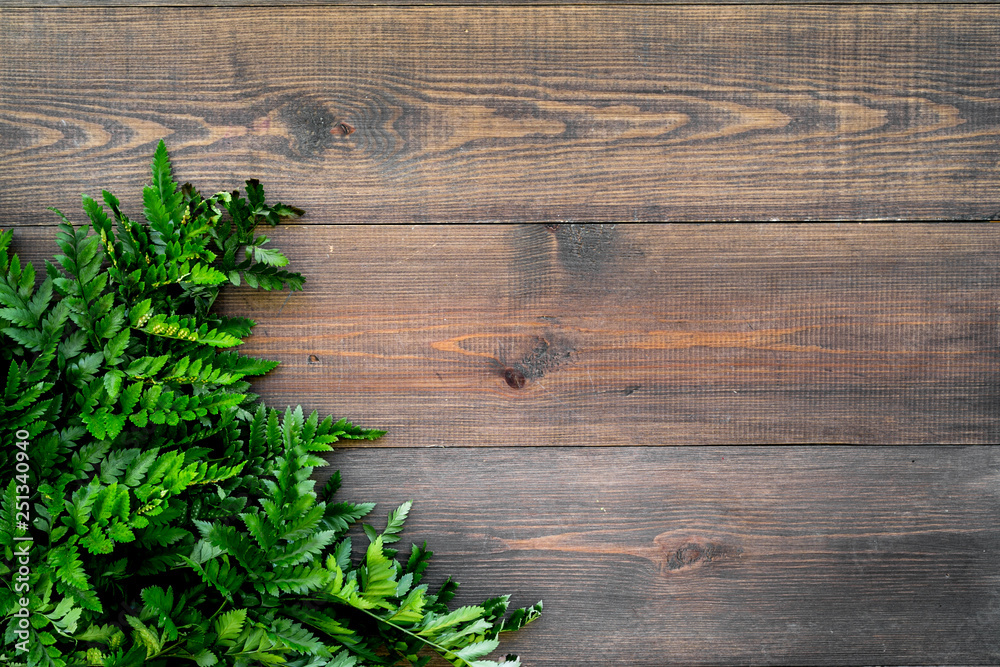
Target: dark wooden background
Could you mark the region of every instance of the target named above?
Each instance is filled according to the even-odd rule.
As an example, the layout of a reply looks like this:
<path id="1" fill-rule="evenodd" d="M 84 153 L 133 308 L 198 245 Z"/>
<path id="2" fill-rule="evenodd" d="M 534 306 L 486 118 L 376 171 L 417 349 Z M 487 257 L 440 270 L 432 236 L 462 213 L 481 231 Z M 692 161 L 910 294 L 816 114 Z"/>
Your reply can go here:
<path id="1" fill-rule="evenodd" d="M 927 224 L 926 220 L 1000 218 L 1000 6 L 983 4 L 685 4 L 654 3 L 359 5 L 318 2 L 85 2 L 14 0 L 0 6 L 0 227 L 15 227 L 15 249 L 38 266 L 53 252 L 55 205 L 80 222 L 79 195 L 111 188 L 138 217 L 152 149 L 166 139 L 179 177 L 209 190 L 231 189 L 255 175 L 272 197 L 307 209 L 307 216 L 270 234 L 309 281 L 301 294 L 230 291 L 219 305 L 260 323 L 244 351 L 284 362 L 256 387 L 271 405 L 299 404 L 390 431 L 385 439 L 336 453 L 347 499 L 379 501 L 378 520 L 403 499 L 416 500 L 407 536 L 437 552 L 429 577 L 463 581 L 462 602 L 509 592 L 520 606 L 544 598 L 546 614 L 504 644 L 531 666 L 714 664 L 1000 664 L 1000 349 L 1000 228 L 989 223 Z M 753 220 L 735 225 L 625 225 L 622 222 Z"/>

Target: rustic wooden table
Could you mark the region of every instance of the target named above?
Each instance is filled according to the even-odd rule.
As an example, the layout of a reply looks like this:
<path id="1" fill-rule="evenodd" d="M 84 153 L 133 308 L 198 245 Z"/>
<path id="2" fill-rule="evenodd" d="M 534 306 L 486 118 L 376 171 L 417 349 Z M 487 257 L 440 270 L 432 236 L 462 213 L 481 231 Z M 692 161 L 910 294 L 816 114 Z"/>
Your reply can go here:
<path id="1" fill-rule="evenodd" d="M 455 574 L 467 601 L 510 591 L 519 605 L 545 599 L 546 614 L 506 642 L 529 666 L 716 664 L 1000 664 L 1000 447 L 999 227 L 988 224 L 858 224 L 859 218 L 990 219 L 1000 212 L 1000 6 L 971 4 L 640 4 L 367 6 L 318 2 L 108 2 L 7 0 L 0 11 L 0 226 L 15 225 L 15 248 L 36 265 L 53 253 L 53 205 L 80 222 L 79 193 L 113 189 L 137 217 L 155 141 L 166 139 L 178 177 L 209 189 L 236 188 L 244 177 L 260 177 L 270 196 L 307 209 L 307 216 L 270 234 L 309 280 L 303 293 L 260 294 L 234 289 L 219 304 L 260 323 L 245 351 L 284 362 L 256 387 L 271 405 L 299 404 L 390 431 L 382 440 L 335 454 L 348 499 L 380 501 L 382 512 L 408 498 L 416 501 L 406 539 L 427 542 L 437 555 L 428 576 Z M 579 222 L 833 219 L 830 224 L 642 225 Z M 412 225 L 481 221 L 543 225 Z"/>

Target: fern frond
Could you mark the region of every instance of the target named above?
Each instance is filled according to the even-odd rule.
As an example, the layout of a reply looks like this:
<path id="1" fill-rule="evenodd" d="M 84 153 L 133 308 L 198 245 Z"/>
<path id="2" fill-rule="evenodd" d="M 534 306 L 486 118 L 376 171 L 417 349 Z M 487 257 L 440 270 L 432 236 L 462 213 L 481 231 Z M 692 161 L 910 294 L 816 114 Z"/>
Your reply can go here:
<path id="1" fill-rule="evenodd" d="M 215 622 L 214 626 L 214 630 L 218 636 L 218 642 L 231 647 L 243 631 L 243 627 L 247 617 L 247 609 L 235 609 L 221 615 Z"/>
<path id="2" fill-rule="evenodd" d="M 494 667 L 488 657 L 500 632 L 517 628 L 536 617 L 541 604 L 506 615 L 509 597 L 495 598 L 478 607 L 448 608 L 457 585 L 448 580 L 432 595 L 421 579 L 432 552 L 415 545 L 404 565 L 388 545 L 398 541 L 412 503 L 408 501 L 389 513 L 383 533 L 363 525 L 370 544 L 358 563 L 346 532 L 374 509 L 372 503 L 331 502 L 341 480 L 335 472 L 318 495 L 313 474 L 339 439 L 375 439 L 384 433 L 292 407 L 282 413 L 258 404 L 247 378 L 271 371 L 278 363 L 245 356 L 233 349 L 250 335 L 254 321 L 212 312 L 221 286 L 227 282 L 263 289 L 300 289 L 305 279 L 288 269 L 288 258 L 254 229 L 303 213 L 294 207 L 267 203 L 261 183 L 249 179 L 244 192 L 221 193 L 205 199 L 190 185 L 178 189 L 165 146 L 159 142 L 151 166 L 152 184 L 143 191 L 144 220 L 130 220 L 115 195 L 103 191 L 103 203 L 84 195 L 85 224 L 76 227 L 58 209 L 57 252 L 42 276 L 10 250 L 14 234 L 0 230 L 0 421 L 30 448 L 1 450 L 0 541 L 9 575 L 19 538 L 32 537 L 28 663 L 58 667 L 164 667 L 180 663 L 234 667 L 284 664 L 290 667 L 389 667 L 400 660 L 426 667 L 433 651 L 457 667 Z M 17 606 L 13 591 L 0 589 L 0 611 L 8 622 Z M 29 507 L 30 525 L 24 526 L 23 508 Z"/>
<path id="3" fill-rule="evenodd" d="M 352 525 L 371 512 L 375 508 L 375 503 L 366 503 L 354 504 L 346 503 L 329 503 L 325 505 L 324 515 L 320 526 L 328 530 L 332 530 L 339 534 L 346 533 Z"/>
<path id="4" fill-rule="evenodd" d="M 217 329 L 209 330 L 207 324 L 198 325 L 193 319 L 176 315 L 169 316 L 161 314 L 152 316 L 140 330 L 147 334 L 219 347 L 232 347 L 242 344 L 242 340 Z"/>
<path id="5" fill-rule="evenodd" d="M 402 531 L 406 519 L 412 506 L 412 501 L 406 501 L 395 510 L 391 511 L 388 516 L 386 529 L 381 534 L 383 543 L 387 544 L 398 542 L 400 538 L 399 535 Z"/>
<path id="6" fill-rule="evenodd" d="M 178 639 L 178 630 L 172 617 L 174 602 L 173 588 L 169 587 L 165 590 L 157 585 L 145 588 L 141 592 L 141 596 L 144 603 L 144 610 L 155 616 L 159 627 L 163 628 L 167 638 L 172 641 Z"/>
<path id="7" fill-rule="evenodd" d="M 160 140 L 154 153 L 151 169 L 152 175 L 152 185 L 143 189 L 143 198 L 146 217 L 150 224 L 151 232 L 150 237 L 159 254 L 165 254 L 167 245 L 176 242 L 178 237 L 174 226 L 180 224 L 184 212 L 181 206 L 182 193 L 177 190 L 177 183 L 173 180 L 169 158 L 164 142 Z"/>
<path id="8" fill-rule="evenodd" d="M 290 619 L 277 617 L 265 631 L 271 640 L 299 653 L 325 658 L 331 657 L 332 653 L 319 639 L 300 624 Z"/>
<path id="9" fill-rule="evenodd" d="M 266 592 L 271 595 L 278 596 L 284 593 L 304 594 L 321 589 L 329 581 L 329 572 L 320 566 L 304 565 L 298 565 L 289 567 L 280 567 L 264 574 L 260 581 L 254 583 L 255 588 L 260 592 Z"/>

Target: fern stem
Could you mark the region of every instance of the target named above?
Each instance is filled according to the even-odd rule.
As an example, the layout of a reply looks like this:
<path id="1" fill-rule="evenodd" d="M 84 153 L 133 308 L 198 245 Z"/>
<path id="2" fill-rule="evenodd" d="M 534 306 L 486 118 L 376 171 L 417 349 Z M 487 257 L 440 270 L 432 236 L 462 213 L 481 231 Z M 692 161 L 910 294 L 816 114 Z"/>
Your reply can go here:
<path id="1" fill-rule="evenodd" d="M 205 626 L 209 623 L 224 609 L 229 602 L 228 600 L 224 600 L 220 606 L 215 613 L 213 613 L 205 622 Z"/>
<path id="2" fill-rule="evenodd" d="M 352 608 L 357 609 L 361 611 L 382 623 L 384 623 L 418 640 L 442 653 L 442 656 L 449 653 L 454 654 L 454 651 L 441 646 L 430 640 L 413 633 L 406 629 L 380 617 L 366 609 L 352 606 Z M 467 666 L 470 664 L 465 660 L 456 656 L 456 659 L 459 660 Z"/>

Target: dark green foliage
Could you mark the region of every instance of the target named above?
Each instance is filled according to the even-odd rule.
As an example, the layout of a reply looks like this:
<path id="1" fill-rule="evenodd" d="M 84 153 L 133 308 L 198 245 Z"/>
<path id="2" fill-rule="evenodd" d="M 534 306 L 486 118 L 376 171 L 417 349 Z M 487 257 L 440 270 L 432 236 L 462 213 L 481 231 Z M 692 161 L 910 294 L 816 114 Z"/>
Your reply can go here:
<path id="1" fill-rule="evenodd" d="M 385 530 L 362 526 L 369 543 L 359 561 L 353 558 L 350 529 L 374 509 L 371 503 L 334 502 L 339 472 L 317 493 L 312 473 L 339 439 L 375 439 L 383 433 L 291 408 L 282 413 L 258 404 L 245 378 L 266 373 L 277 364 L 228 351 L 249 335 L 253 321 L 214 314 L 211 308 L 223 284 L 300 289 L 304 278 L 284 269 L 288 260 L 253 231 L 259 223 L 302 215 L 298 208 L 267 204 L 259 181 L 247 181 L 246 198 L 235 192 L 204 198 L 191 186 L 176 187 L 162 141 L 153 158 L 152 184 L 142 193 L 146 222 L 130 221 L 113 195 L 82 201 L 91 223 L 75 229 L 61 213 L 57 255 L 42 280 L 9 249 L 13 234 L 0 231 L 0 425 L 3 439 L 0 460 L 1 612 L 4 618 L 2 664 L 114 667 L 196 665 L 331 667 L 427 663 L 434 650 L 457 667 L 501 665 L 483 658 L 497 648 L 499 632 L 516 629 L 538 616 L 541 604 L 507 614 L 507 596 L 452 610 L 448 606 L 457 586 L 449 580 L 433 594 L 422 580 L 432 552 L 414 545 L 404 563 L 386 545 L 398 542 L 411 502 L 389 513 Z M 29 545 L 27 584 L 18 589 L 16 550 Z"/>

